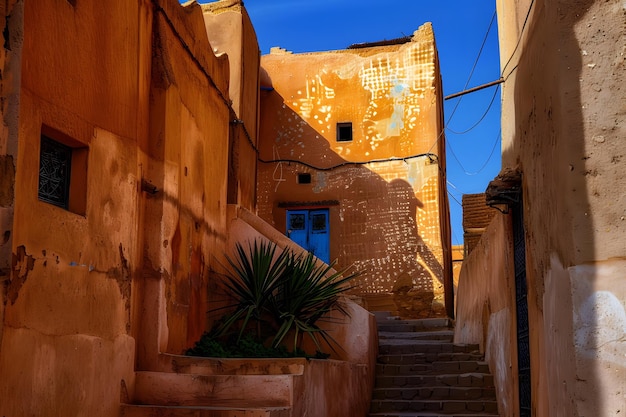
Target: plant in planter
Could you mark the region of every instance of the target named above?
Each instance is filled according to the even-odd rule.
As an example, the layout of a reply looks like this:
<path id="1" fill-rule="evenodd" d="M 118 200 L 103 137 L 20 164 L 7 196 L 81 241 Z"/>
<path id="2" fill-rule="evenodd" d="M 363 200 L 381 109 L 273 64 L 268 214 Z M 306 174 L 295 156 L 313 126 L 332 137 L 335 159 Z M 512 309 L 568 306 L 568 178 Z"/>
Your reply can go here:
<path id="1" fill-rule="evenodd" d="M 318 263 L 316 257 L 311 253 L 299 255 L 290 250 L 285 250 L 277 254 L 276 244 L 272 242 L 255 242 L 246 248 L 240 244 L 236 245 L 236 258 L 227 257 L 230 268 L 225 284 L 228 291 L 235 301 L 230 307 L 232 311 L 224 316 L 211 332 L 207 333 L 196 345 L 216 342 L 228 345 L 239 345 L 247 333 L 253 333 L 257 342 L 267 345 L 280 352 L 276 356 L 283 356 L 288 336 L 293 338 L 292 355 L 302 356 L 301 345 L 305 334 L 312 339 L 318 351 L 318 357 L 323 356 L 320 337 L 333 349 L 337 344 L 327 331 L 319 326 L 322 321 L 330 319 L 329 315 L 333 308 L 347 315 L 338 297 L 350 288 L 349 283 L 358 273 L 345 274 L 347 270 L 333 271 L 334 262 L 330 265 Z"/>

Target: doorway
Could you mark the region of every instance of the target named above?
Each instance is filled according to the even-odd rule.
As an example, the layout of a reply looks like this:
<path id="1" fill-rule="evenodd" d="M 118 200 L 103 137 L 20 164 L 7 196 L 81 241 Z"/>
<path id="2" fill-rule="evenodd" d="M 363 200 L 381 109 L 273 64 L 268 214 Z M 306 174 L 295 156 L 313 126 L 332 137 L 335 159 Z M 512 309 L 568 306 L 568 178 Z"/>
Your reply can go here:
<path id="1" fill-rule="evenodd" d="M 311 252 L 321 260 L 328 264 L 330 261 L 330 255 L 329 244 L 330 240 L 329 227 L 329 209 L 322 209 L 308 210 L 304 209 L 302 210 L 287 210 L 286 221 L 286 235 L 293 241 L 305 249 Z"/>

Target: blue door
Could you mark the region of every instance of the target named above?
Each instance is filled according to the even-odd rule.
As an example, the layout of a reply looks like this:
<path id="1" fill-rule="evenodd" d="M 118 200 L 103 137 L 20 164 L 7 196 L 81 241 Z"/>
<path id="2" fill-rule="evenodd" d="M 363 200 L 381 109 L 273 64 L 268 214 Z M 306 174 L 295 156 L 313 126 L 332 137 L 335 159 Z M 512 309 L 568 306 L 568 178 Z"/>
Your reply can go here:
<path id="1" fill-rule="evenodd" d="M 320 259 L 326 263 L 330 263 L 329 236 L 329 214 L 328 209 L 321 209 L 317 210 L 287 210 L 287 221 L 286 228 L 288 237 L 303 248 L 311 252 Z"/>

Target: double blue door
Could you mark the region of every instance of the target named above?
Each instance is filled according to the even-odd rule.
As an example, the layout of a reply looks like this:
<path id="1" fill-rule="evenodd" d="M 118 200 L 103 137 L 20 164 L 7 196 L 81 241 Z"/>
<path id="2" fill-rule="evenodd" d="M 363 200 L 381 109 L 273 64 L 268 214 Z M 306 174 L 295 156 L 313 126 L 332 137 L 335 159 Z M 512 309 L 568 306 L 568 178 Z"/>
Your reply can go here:
<path id="1" fill-rule="evenodd" d="M 287 210 L 286 224 L 287 236 L 296 243 L 313 254 L 326 263 L 330 263 L 329 238 L 329 213 L 328 209 L 321 209 L 317 210 Z"/>

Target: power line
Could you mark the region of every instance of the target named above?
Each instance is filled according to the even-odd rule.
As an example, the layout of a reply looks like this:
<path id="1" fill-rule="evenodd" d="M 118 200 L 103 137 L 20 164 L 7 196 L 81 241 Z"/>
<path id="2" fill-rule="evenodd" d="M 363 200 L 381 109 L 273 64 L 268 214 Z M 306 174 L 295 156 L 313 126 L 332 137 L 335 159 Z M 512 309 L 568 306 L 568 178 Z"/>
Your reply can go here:
<path id="1" fill-rule="evenodd" d="M 476 68 L 485 45 L 492 27 L 494 21 L 496 16 L 496 11 L 495 9 L 484 37 L 480 48 L 471 70 L 467 80 L 462 90 L 466 90 Z M 462 99 L 459 99 L 455 105 L 452 112 L 447 121 L 446 126 L 449 124 L 457 109 Z"/>
<path id="2" fill-rule="evenodd" d="M 515 47 L 509 58 L 503 68 L 502 67 L 501 75 L 505 74 L 506 69 L 515 55 L 520 44 L 531 12 L 534 4 L 534 0 L 531 0 L 522 28 Z M 518 67 L 516 65 L 506 77 L 501 77 L 506 80 L 511 73 Z"/>
<path id="3" fill-rule="evenodd" d="M 496 97 L 499 90 L 499 85 L 498 85 L 495 90 L 490 102 L 487 108 L 483 114 L 479 119 L 478 121 L 473 124 L 475 125 L 473 125 L 467 129 L 461 132 L 458 132 L 453 130 L 447 126 L 446 125 L 446 130 L 450 131 L 452 133 L 459 135 L 465 134 L 469 132 L 479 125 L 484 119 L 489 112 L 494 102 Z"/>
<path id="4" fill-rule="evenodd" d="M 496 16 L 496 9 L 493 14 L 479 50 L 469 75 L 464 87 L 463 90 L 465 90 L 468 86 L 481 55 L 487 40 Z M 459 99 L 456 103 L 444 127 L 428 151 L 430 153 L 435 147 L 439 142 L 443 136 L 445 131 L 450 123 L 462 99 Z"/>

